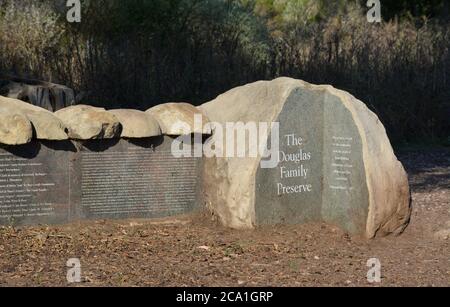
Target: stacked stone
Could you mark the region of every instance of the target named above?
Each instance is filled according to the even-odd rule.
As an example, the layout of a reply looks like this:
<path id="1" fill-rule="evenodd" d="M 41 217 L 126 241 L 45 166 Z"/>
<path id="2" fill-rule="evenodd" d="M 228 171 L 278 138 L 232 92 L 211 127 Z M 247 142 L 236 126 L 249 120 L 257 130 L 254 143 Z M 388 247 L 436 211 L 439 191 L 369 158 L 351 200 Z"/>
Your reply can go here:
<path id="1" fill-rule="evenodd" d="M 0 96 L 0 144 L 11 145 L 21 145 L 29 143 L 33 139 L 58 141 L 70 139 L 77 140 L 85 140 L 121 138 L 145 138 L 166 135 L 174 136 L 195 133 L 203 134 L 203 129 L 196 128 L 194 124 L 194 115 L 201 112 L 192 105 L 187 103 L 170 103 L 159 105 L 150 109 L 145 112 L 131 109 L 119 109 L 111 110 L 85 105 L 77 105 L 68 107 L 53 113 L 41 108 L 16 99 Z M 180 121 L 187 123 L 191 129 L 181 131 L 173 129 L 175 123 Z M 203 123 L 207 123 L 208 119 L 203 115 Z"/>
<path id="2" fill-rule="evenodd" d="M 54 113 L 19 100 L 0 96 L 0 225 L 17 225 L 58 224 L 88 219 L 156 218 L 189 213 L 196 209 L 200 202 L 201 159 L 189 154 L 194 147 L 187 145 L 188 154 L 180 157 L 173 155 L 172 145 L 175 138 L 191 141 L 192 134 L 203 134 L 195 120 L 200 112 L 192 105 L 185 103 L 171 103 L 160 105 L 145 112 L 129 109 L 107 110 L 86 105 L 69 106 Z M 202 122 L 206 124 L 209 120 L 202 115 Z"/>

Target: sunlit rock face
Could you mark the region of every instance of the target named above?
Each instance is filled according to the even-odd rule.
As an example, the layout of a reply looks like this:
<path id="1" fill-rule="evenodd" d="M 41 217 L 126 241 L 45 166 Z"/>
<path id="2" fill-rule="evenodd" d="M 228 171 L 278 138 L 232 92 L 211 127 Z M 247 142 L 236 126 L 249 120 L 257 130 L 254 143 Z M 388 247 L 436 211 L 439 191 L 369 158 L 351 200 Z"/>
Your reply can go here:
<path id="1" fill-rule="evenodd" d="M 276 168 L 261 168 L 261 157 L 218 157 L 205 159 L 204 177 L 205 199 L 207 205 L 225 225 L 236 228 L 251 228 L 257 225 L 272 224 L 294 224 L 321 221 L 336 225 L 353 234 L 370 238 L 403 231 L 410 218 L 410 196 L 406 172 L 395 156 L 383 126 L 376 115 L 361 102 L 349 94 L 329 86 L 313 85 L 299 80 L 280 78 L 273 81 L 262 81 L 236 88 L 201 106 L 211 122 L 217 122 L 224 125 L 228 122 L 279 122 L 279 146 Z"/>
<path id="2" fill-rule="evenodd" d="M 108 139 L 120 137 L 122 127 L 117 117 L 113 114 L 106 111 L 105 109 L 86 105 L 75 105 L 60 110 L 54 113 L 64 124 L 68 130 L 68 134 L 71 139 L 85 140 L 94 139 Z"/>
<path id="3" fill-rule="evenodd" d="M 114 110 L 109 110 L 110 113 L 117 117 L 122 126 L 121 137 L 128 138 L 143 138 L 156 136 L 160 136 L 162 133 L 158 122 L 153 116 L 148 113 L 136 110 L 130 109 L 118 109 Z"/>
<path id="4" fill-rule="evenodd" d="M 68 138 L 65 130 L 66 128 L 62 121 L 53 113 L 41 108 L 22 101 L 21 100 L 0 96 L 0 106 L 4 109 L 9 109 L 28 118 L 33 128 L 35 138 L 42 140 L 67 140 Z"/>

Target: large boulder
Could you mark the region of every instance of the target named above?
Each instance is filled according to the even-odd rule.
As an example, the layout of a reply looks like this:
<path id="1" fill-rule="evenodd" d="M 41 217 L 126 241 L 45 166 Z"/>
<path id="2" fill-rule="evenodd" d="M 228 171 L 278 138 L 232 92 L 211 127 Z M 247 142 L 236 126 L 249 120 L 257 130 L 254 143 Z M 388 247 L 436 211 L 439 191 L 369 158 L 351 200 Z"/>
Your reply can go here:
<path id="1" fill-rule="evenodd" d="M 122 130 L 121 137 L 130 138 L 144 138 L 156 136 L 161 136 L 161 131 L 160 127 L 158 123 L 151 114 L 144 112 L 136 110 L 130 109 L 116 109 L 114 110 L 107 111 L 116 116 L 122 125 Z"/>
<path id="2" fill-rule="evenodd" d="M 120 137 L 122 127 L 118 118 L 113 114 L 106 111 L 105 109 L 86 105 L 78 105 L 65 108 L 54 113 L 64 123 L 68 130 L 68 134 L 71 139 L 85 140 L 96 139 L 107 139 Z"/>
<path id="3" fill-rule="evenodd" d="M 30 142 L 33 135 L 33 131 L 32 126 L 28 118 L 24 114 L 3 106 L 0 106 L 0 143 L 8 145 L 22 145 Z"/>
<path id="4" fill-rule="evenodd" d="M 411 211 L 409 187 L 406 173 L 394 154 L 384 128 L 378 117 L 361 102 L 348 93 L 329 86 L 320 86 L 288 78 L 281 78 L 271 81 L 261 81 L 233 89 L 200 107 L 214 124 L 215 133 L 205 146 L 216 147 L 220 142 L 215 136 L 217 130 L 229 123 L 243 122 L 268 123 L 279 122 L 279 129 L 266 129 L 267 137 L 259 140 L 258 146 L 267 149 L 263 154 L 271 154 L 262 158 L 263 151 L 258 156 L 206 158 L 204 162 L 204 191 L 206 204 L 225 225 L 235 228 L 251 228 L 256 225 L 285 223 L 292 224 L 321 221 L 337 225 L 350 233 L 371 238 L 375 236 L 402 232 L 408 223 Z M 221 146 L 225 148 L 230 145 L 226 143 Z M 244 151 L 249 154 L 250 146 Z M 263 163 L 271 160 L 277 163 Z"/>
<path id="5" fill-rule="evenodd" d="M 209 122 L 209 121 L 202 111 L 190 104 L 186 103 L 165 103 L 151 108 L 146 111 L 154 117 L 159 123 L 163 134 L 173 136 L 191 134 L 211 134 L 211 130 L 204 126 Z M 200 119 L 198 124 L 195 123 L 196 114 L 198 119 Z"/>
<path id="6" fill-rule="evenodd" d="M 2 79 L 0 76 L 0 95 L 21 100 L 53 112 L 68 106 L 75 104 L 75 94 L 72 88 L 63 85 L 37 80 L 12 77 L 7 78 L 3 77 Z"/>
<path id="7" fill-rule="evenodd" d="M 60 119 L 59 119 L 52 113 L 44 109 L 27 103 L 16 99 L 0 96 L 0 105 L 8 108 L 13 109 L 17 112 L 26 116 L 31 122 L 36 134 L 35 137 L 41 140 L 67 140 L 68 138 L 65 130 L 66 128 Z"/>

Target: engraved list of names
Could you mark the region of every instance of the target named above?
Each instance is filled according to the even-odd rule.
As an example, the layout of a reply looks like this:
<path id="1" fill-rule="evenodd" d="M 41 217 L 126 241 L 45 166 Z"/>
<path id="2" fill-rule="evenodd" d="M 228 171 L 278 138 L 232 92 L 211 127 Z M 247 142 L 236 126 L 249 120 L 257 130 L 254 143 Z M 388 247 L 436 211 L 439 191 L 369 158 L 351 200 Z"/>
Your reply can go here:
<path id="1" fill-rule="evenodd" d="M 67 219 L 69 212 L 69 174 L 68 159 L 54 159 L 50 164 L 46 159 L 39 156 L 32 159 L 23 158 L 12 154 L 8 152 L 0 151 L 0 219 L 9 221 L 16 220 L 21 220 L 26 222 L 27 218 L 36 221 L 37 218 L 42 218 L 48 221 L 52 219 Z"/>
<path id="2" fill-rule="evenodd" d="M 197 162 L 195 158 L 174 158 L 170 151 L 159 150 L 155 151 L 147 148 L 141 148 L 130 145 L 128 146 L 119 146 L 103 152 L 83 151 L 81 158 L 81 205 L 85 215 L 93 218 L 104 217 L 141 217 L 162 216 L 187 212 L 192 207 L 196 200 Z"/>

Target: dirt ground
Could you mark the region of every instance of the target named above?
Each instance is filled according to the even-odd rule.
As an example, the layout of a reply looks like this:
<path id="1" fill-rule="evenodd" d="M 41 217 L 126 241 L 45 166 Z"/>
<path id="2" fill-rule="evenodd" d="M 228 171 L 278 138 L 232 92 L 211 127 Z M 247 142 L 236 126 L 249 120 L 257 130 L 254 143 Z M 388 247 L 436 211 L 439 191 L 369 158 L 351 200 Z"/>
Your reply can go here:
<path id="1" fill-rule="evenodd" d="M 0 286 L 66 286 L 67 260 L 75 257 L 80 259 L 82 282 L 74 286 L 450 286 L 450 238 L 446 238 L 446 233 L 450 233 L 450 149 L 403 151 L 398 155 L 409 173 L 413 200 L 413 211 L 410 225 L 402 235 L 368 241 L 351 237 L 334 227 L 321 224 L 294 226 L 263 227 L 253 231 L 237 231 L 219 227 L 206 216 L 187 216 L 174 219 L 146 221 L 141 220 L 85 222 L 56 227 L 0 228 Z M 381 263 L 382 283 L 370 284 L 367 280 L 367 261 L 371 258 L 378 258 Z"/>

